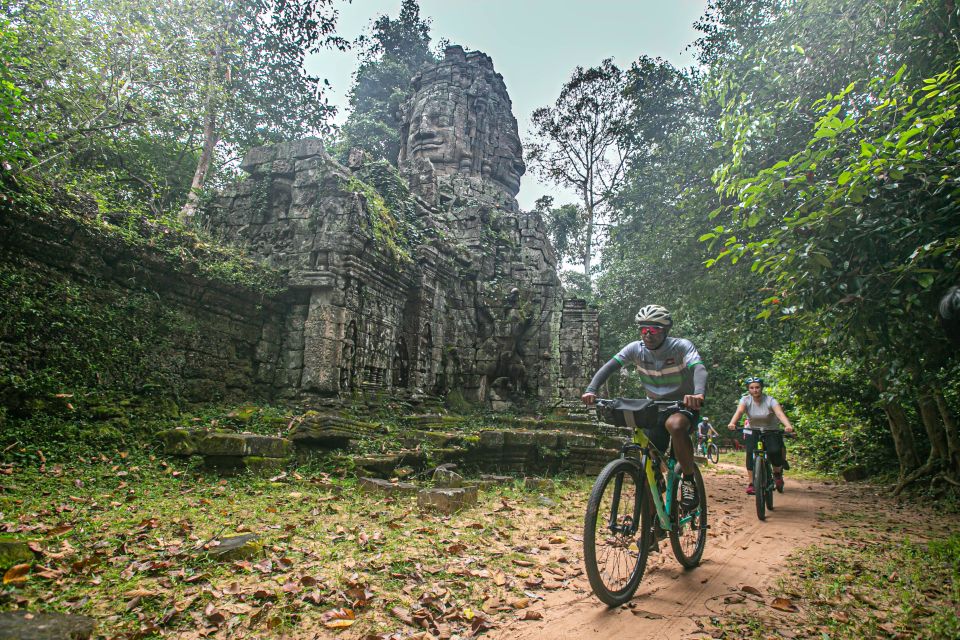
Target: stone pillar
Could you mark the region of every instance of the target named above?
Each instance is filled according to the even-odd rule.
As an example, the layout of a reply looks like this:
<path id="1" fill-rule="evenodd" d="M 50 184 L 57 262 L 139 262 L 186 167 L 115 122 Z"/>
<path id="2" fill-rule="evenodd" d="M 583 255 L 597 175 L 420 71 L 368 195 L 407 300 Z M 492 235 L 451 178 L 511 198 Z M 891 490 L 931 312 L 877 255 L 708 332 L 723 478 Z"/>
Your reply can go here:
<path id="1" fill-rule="evenodd" d="M 564 401 L 577 401 L 598 367 L 599 339 L 599 329 L 598 312 L 588 307 L 585 301 L 581 299 L 564 300 L 560 332 L 560 370 L 559 391 L 560 399 Z"/>

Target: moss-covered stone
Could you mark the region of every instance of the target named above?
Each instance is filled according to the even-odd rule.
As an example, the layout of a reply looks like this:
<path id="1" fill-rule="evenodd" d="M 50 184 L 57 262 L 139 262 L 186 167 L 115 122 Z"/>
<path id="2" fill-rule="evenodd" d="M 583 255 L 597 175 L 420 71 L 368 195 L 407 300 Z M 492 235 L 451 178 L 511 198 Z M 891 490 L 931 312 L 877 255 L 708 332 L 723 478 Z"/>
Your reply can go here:
<path id="1" fill-rule="evenodd" d="M 188 456 L 196 454 L 198 449 L 198 442 L 200 438 L 205 437 L 207 431 L 201 431 L 178 428 L 161 431 L 157 433 L 157 438 L 162 444 L 167 455 L 182 456 Z"/>
<path id="2" fill-rule="evenodd" d="M 26 542 L 21 541 L 8 538 L 0 538 L 0 572 L 4 572 L 11 567 L 20 564 L 34 563 L 35 557 Z"/>
<path id="3" fill-rule="evenodd" d="M 285 438 L 252 434 L 246 434 L 218 432 L 210 432 L 204 437 L 199 439 L 197 443 L 197 453 L 206 456 L 238 456 L 242 457 L 253 456 L 272 458 L 290 458 L 293 454 L 291 441 Z"/>
<path id="4" fill-rule="evenodd" d="M 248 405 L 236 409 L 227 414 L 226 418 L 231 422 L 235 423 L 242 426 L 249 425 L 257 414 L 258 408 L 252 405 Z"/>
<path id="5" fill-rule="evenodd" d="M 259 556 L 263 553 L 264 544 L 256 534 L 246 534 L 238 536 L 222 538 L 217 545 L 212 545 L 203 551 L 204 555 L 219 561 L 230 561 L 249 560 Z"/>

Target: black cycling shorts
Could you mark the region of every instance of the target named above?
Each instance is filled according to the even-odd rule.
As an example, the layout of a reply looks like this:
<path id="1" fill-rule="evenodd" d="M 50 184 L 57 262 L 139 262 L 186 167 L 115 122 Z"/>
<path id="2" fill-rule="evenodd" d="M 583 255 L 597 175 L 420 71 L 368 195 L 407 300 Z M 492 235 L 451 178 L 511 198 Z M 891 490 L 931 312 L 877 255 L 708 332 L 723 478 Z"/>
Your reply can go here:
<path id="1" fill-rule="evenodd" d="M 753 433 L 745 435 L 746 457 L 746 469 L 752 472 L 754 461 L 754 453 L 758 439 L 763 435 L 764 439 L 764 448 L 767 452 L 768 461 L 775 467 L 783 467 L 785 462 L 785 457 L 786 451 L 782 431 L 778 430 L 769 430 L 765 432 L 758 430 L 753 430 Z"/>
<path id="2" fill-rule="evenodd" d="M 687 417 L 689 422 L 688 427 L 688 434 L 692 432 L 699 420 L 699 411 L 692 411 L 688 409 L 679 409 L 673 408 L 659 411 L 657 423 L 657 427 L 652 429 L 644 429 L 646 435 L 660 452 L 665 452 L 670 442 L 670 435 L 665 425 L 668 418 L 675 413 L 680 413 Z"/>
<path id="3" fill-rule="evenodd" d="M 675 413 L 682 413 L 688 420 L 688 435 L 694 431 L 699 420 L 699 411 L 673 408 L 667 409 L 661 409 L 646 399 L 615 399 L 616 406 L 601 408 L 601 420 L 614 425 L 634 428 L 649 424 L 657 424 L 652 428 L 643 427 L 645 434 L 661 453 L 665 452 L 669 444 L 670 435 L 666 428 L 665 424 L 668 418 Z"/>

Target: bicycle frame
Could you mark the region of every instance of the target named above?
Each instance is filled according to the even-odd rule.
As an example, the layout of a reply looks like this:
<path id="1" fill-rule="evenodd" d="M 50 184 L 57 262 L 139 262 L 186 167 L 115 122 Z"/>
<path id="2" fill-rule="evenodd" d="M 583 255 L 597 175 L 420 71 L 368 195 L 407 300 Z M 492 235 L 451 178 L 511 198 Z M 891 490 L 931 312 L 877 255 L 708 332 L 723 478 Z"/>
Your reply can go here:
<path id="1" fill-rule="evenodd" d="M 641 467 L 647 482 L 654 507 L 661 527 L 666 531 L 673 531 L 670 508 L 673 503 L 674 480 L 678 476 L 675 469 L 677 462 L 672 456 L 667 456 L 666 465 L 667 469 L 665 504 L 661 497 L 654 466 L 654 456 L 650 454 L 650 450 L 654 447 L 642 429 L 634 429 L 633 442 L 624 446 L 621 452 L 621 457 L 633 459 Z M 629 451 L 642 451 L 642 455 L 639 461 L 628 455 Z M 681 525 L 686 524 L 694 515 L 689 515 L 682 518 L 679 523 Z M 657 486 L 657 490 L 652 489 Z"/>

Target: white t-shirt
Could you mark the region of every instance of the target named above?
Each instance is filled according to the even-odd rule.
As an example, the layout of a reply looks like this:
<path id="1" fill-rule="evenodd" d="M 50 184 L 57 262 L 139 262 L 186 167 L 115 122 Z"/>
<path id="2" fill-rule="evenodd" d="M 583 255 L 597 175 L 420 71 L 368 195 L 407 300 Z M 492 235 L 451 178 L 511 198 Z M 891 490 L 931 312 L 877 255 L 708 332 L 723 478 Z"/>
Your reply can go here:
<path id="1" fill-rule="evenodd" d="M 773 409 L 780 406 L 777 400 L 765 394 L 761 394 L 758 402 L 754 401 L 752 396 L 746 395 L 741 398 L 739 405 L 745 408 L 745 412 L 749 420 L 750 428 L 757 429 L 771 429 L 779 427 L 779 421 Z"/>

